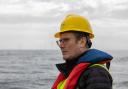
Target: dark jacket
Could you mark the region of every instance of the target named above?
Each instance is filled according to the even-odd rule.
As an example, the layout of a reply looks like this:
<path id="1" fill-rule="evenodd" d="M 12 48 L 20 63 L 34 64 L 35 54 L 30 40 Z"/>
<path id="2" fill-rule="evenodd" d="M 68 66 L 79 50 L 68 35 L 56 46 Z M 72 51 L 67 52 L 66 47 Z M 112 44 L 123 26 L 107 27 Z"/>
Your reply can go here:
<path id="1" fill-rule="evenodd" d="M 76 85 L 76 89 L 112 89 L 112 78 L 109 72 L 104 68 L 100 66 L 96 66 L 92 67 L 87 67 L 89 68 L 85 70 L 81 75 Z M 90 65 L 105 61 L 111 60 L 112 58 L 112 56 L 106 53 L 95 49 L 90 49 L 92 50 L 87 51 L 81 55 L 77 58 L 71 61 L 67 61 L 67 62 L 62 64 L 58 64 L 56 65 L 60 72 L 64 74 L 67 78 L 68 77 L 71 71 L 74 67 L 75 66 L 80 63 L 83 62 L 88 62 L 92 64 Z"/>
<path id="2" fill-rule="evenodd" d="M 112 81 L 113 81 L 111 76 L 107 70 L 102 67 L 99 66 L 95 67 L 88 68 L 88 70 L 84 71 L 84 72 L 79 79 L 77 86 L 78 89 L 112 89 Z"/>

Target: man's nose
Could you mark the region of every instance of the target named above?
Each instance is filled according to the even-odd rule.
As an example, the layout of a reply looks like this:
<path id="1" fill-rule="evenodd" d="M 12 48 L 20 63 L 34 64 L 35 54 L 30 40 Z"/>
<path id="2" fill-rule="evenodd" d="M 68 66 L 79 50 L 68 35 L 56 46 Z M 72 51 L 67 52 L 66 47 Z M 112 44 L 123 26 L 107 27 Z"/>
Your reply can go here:
<path id="1" fill-rule="evenodd" d="M 60 48 L 64 48 L 65 44 L 64 46 L 64 42 L 60 42 Z"/>
<path id="2" fill-rule="evenodd" d="M 64 47 L 64 43 L 62 41 L 60 44 L 60 48 Z"/>

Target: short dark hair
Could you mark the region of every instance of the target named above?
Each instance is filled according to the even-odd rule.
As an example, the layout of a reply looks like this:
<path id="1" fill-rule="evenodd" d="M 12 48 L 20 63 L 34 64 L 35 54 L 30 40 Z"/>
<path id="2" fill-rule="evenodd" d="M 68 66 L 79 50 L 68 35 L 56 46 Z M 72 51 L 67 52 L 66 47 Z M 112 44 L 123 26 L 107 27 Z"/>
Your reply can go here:
<path id="1" fill-rule="evenodd" d="M 86 46 L 87 48 L 91 48 L 92 44 L 92 43 L 89 37 L 89 33 L 82 32 L 76 31 L 66 31 L 69 32 L 73 33 L 77 40 L 78 38 L 78 40 L 81 39 L 83 37 L 87 38 L 86 39 Z"/>

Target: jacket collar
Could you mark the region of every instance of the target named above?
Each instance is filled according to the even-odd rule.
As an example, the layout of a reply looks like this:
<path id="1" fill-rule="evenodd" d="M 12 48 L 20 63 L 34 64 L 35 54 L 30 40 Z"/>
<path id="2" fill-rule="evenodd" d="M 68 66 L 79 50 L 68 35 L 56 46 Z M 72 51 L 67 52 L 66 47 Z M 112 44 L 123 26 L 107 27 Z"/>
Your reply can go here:
<path id="1" fill-rule="evenodd" d="M 80 63 L 86 62 L 87 63 L 91 63 L 91 64 L 100 62 L 110 60 L 114 59 L 113 58 L 111 55 L 105 52 L 95 49 L 91 49 L 85 52 L 75 59 L 70 61 L 68 61 L 64 63 L 56 64 L 56 66 L 60 72 L 64 74 L 64 76 L 68 77 L 68 75 L 69 75 L 71 71 L 74 67 L 75 66 Z"/>
<path id="2" fill-rule="evenodd" d="M 112 60 L 113 58 L 111 55 L 105 52 L 95 49 L 90 49 L 90 50 L 86 52 L 86 54 L 79 58 L 79 59 L 78 63 L 85 62 L 93 63 L 97 63 L 103 61 Z"/>

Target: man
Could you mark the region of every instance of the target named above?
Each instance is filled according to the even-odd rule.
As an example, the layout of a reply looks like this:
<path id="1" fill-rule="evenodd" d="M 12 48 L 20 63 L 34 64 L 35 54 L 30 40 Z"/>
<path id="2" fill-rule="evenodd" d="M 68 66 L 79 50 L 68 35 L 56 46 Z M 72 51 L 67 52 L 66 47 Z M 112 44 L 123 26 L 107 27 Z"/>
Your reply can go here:
<path id="1" fill-rule="evenodd" d="M 52 89 L 112 89 L 112 78 L 108 70 L 109 70 L 110 61 L 111 61 L 113 57 L 110 55 L 102 51 L 95 49 L 90 49 L 92 44 L 91 40 L 94 36 L 90 25 L 86 18 L 83 17 L 78 15 L 68 15 L 64 20 L 61 25 L 60 32 L 56 33 L 54 37 L 59 38 L 59 42 L 58 40 L 57 43 L 59 46 L 62 52 L 63 58 L 65 61 L 65 63 L 58 64 L 56 65 L 60 73 L 58 77 L 52 87 Z"/>

